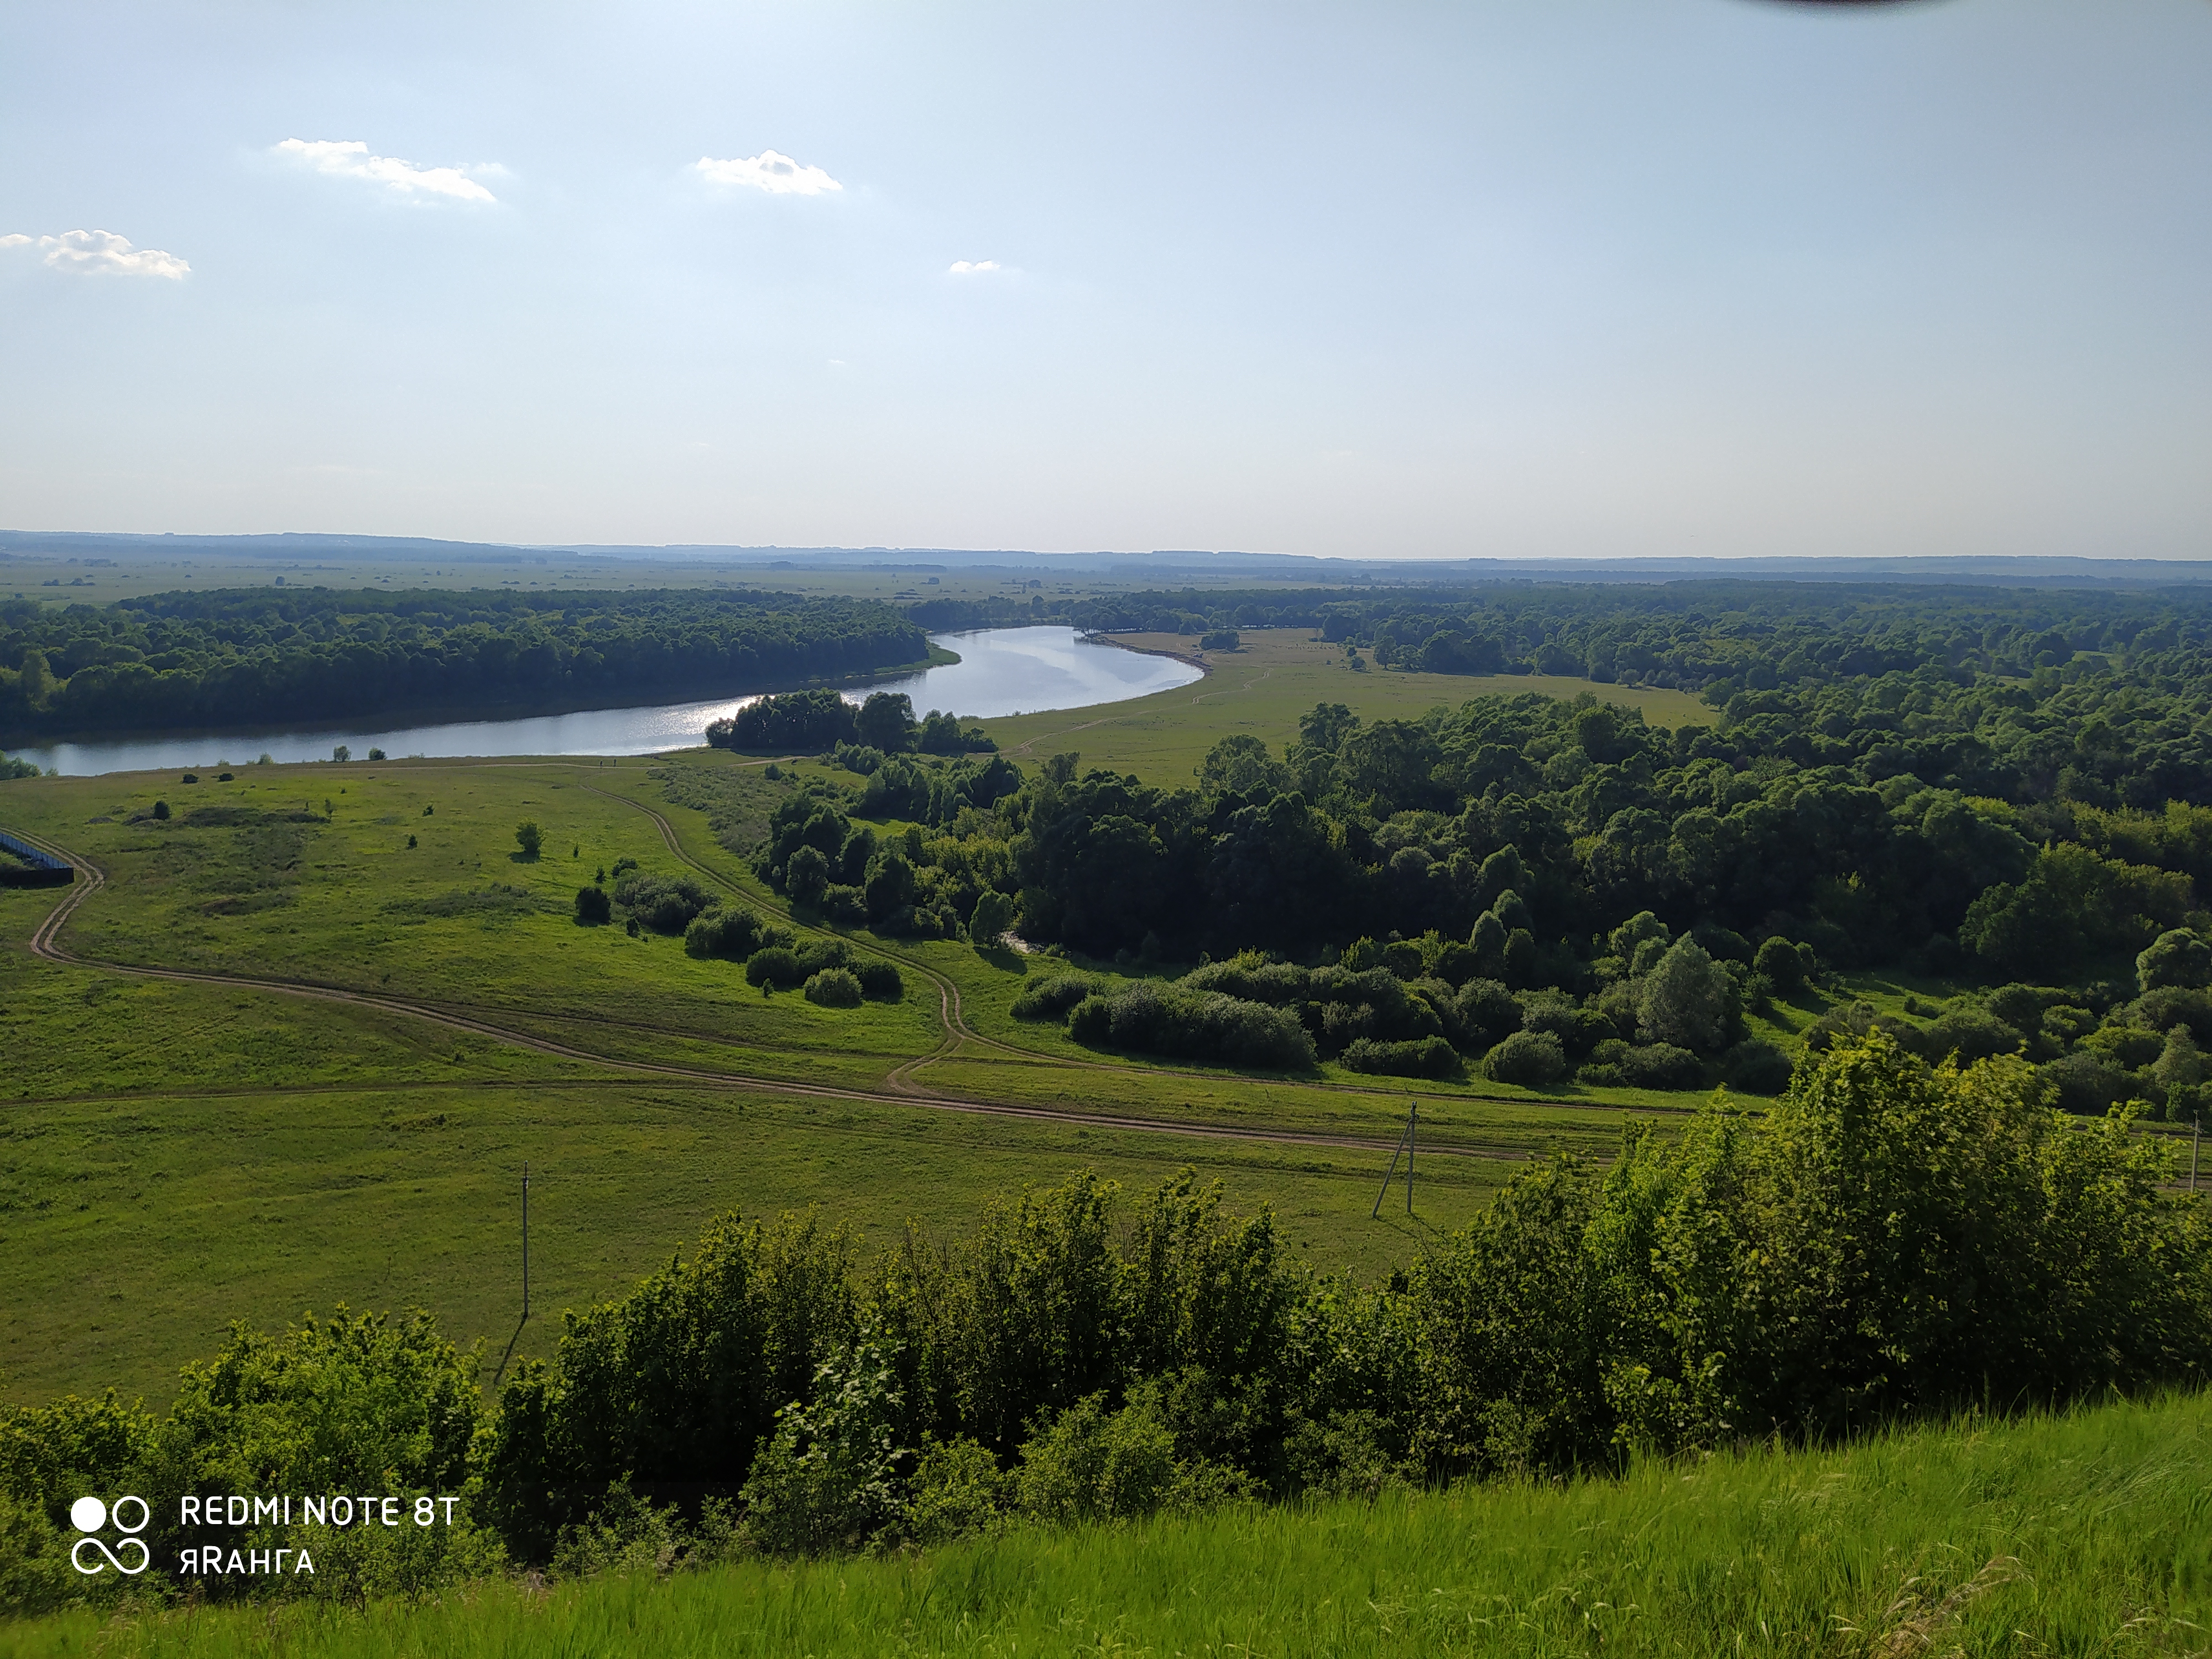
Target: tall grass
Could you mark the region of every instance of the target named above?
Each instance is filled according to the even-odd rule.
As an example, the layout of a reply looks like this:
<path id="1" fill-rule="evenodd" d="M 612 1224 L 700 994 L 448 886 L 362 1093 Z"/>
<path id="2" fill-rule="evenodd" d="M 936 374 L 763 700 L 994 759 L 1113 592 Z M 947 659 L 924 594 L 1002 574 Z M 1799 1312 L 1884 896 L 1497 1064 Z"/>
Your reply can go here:
<path id="1" fill-rule="evenodd" d="M 549 1656 L 1036 1655 L 1424 1656 L 1462 1653 L 1651 1655 L 2108 1655 L 2203 1652 L 2212 1633 L 2212 1398 L 2191 1397 L 1886 1433 L 1834 1451 L 1753 1450 L 1559 1486 L 1474 1486 L 1055 1533 L 1034 1530 L 894 1559 L 732 1565 L 669 1578 L 610 1578 L 539 1590 L 503 1581 L 423 1605 L 191 1611 L 107 1621 L 88 1614 L 0 1627 L 0 1656 L 92 1654 L 186 1659 L 481 1659 Z"/>

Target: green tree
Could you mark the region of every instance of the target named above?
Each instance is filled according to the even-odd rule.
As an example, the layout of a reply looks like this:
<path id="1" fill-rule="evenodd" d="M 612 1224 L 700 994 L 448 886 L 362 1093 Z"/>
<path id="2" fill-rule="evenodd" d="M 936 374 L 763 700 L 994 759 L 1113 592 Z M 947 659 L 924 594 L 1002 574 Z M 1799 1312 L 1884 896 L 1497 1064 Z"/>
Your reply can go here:
<path id="1" fill-rule="evenodd" d="M 1637 988 L 1638 1035 L 1647 1042 L 1668 1043 L 1703 1054 L 1715 1054 L 1729 1045 L 1738 1013 L 1733 981 L 1695 940 L 1685 937 L 1671 946 Z"/>
<path id="2" fill-rule="evenodd" d="M 984 890 L 977 900 L 969 925 L 971 941 L 981 949 L 998 945 L 1014 924 L 1016 911 L 1013 899 L 994 889 Z"/>
<path id="3" fill-rule="evenodd" d="M 514 837 L 525 857 L 534 860 L 539 856 L 543 841 L 543 830 L 534 820 L 525 820 L 518 825 L 514 832 Z"/>
<path id="4" fill-rule="evenodd" d="M 2167 987 L 2200 988 L 2212 984 L 2212 946 L 2189 930 L 2176 928 L 2163 933 L 2135 959 L 2139 988 L 2144 993 Z"/>

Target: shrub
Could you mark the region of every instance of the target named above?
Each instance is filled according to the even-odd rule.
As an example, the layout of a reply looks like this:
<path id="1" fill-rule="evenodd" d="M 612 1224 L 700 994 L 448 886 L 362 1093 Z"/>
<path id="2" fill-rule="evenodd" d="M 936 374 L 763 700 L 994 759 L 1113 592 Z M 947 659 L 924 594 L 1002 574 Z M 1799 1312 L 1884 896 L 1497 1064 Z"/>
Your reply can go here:
<path id="1" fill-rule="evenodd" d="M 1247 952 L 1228 960 L 1204 964 L 1184 975 L 1177 983 L 1188 992 L 1218 992 L 1243 1000 L 1283 1006 L 1302 1000 L 1309 994 L 1309 971 L 1292 963 L 1269 963 L 1256 952 Z"/>
<path id="2" fill-rule="evenodd" d="M 808 1553 L 858 1547 L 882 1529 L 901 1512 L 894 1471 L 903 1453 L 895 1443 L 895 1426 L 902 1413 L 902 1399 L 889 1358 L 871 1343 L 824 1362 L 816 1372 L 811 1404 L 790 1403 L 777 1413 L 775 1434 L 760 1451 L 742 1490 L 746 1536 L 760 1548 L 776 1553 Z"/>
<path id="3" fill-rule="evenodd" d="M 526 820 L 518 825 L 514 832 L 514 837 L 525 858 L 536 860 L 540 854 L 543 841 L 543 829 L 533 820 Z"/>
<path id="4" fill-rule="evenodd" d="M 153 804 L 152 815 L 156 820 L 167 821 L 171 816 L 171 811 L 166 800 L 158 799 Z"/>
<path id="5" fill-rule="evenodd" d="M 666 935 L 684 933 L 691 921 L 716 900 L 689 876 L 667 877 L 635 873 L 620 880 L 613 898 L 645 927 Z"/>
<path id="6" fill-rule="evenodd" d="M 1939 1062 L 1954 1051 L 1961 1065 L 2017 1051 L 2022 1041 L 2021 1032 L 1990 1013 L 1973 1009 L 1957 1009 L 1944 1013 L 1922 1032 L 1911 1046 L 1926 1059 Z"/>
<path id="7" fill-rule="evenodd" d="M 1566 1077 L 1568 1069 L 1565 1055 L 1557 1037 L 1550 1033 L 1517 1031 L 1509 1035 L 1491 1049 L 1482 1062 L 1482 1073 L 1492 1080 L 1534 1088 L 1554 1086 Z"/>
<path id="8" fill-rule="evenodd" d="M 1139 1387 L 1121 1411 L 1107 1412 L 1103 1393 L 1088 1395 L 1059 1413 L 1048 1428 L 1024 1444 L 1015 1481 L 1021 1509 L 1042 1519 L 1063 1524 L 1132 1517 L 1151 1514 L 1168 1500 L 1178 1477 L 1174 1433 L 1160 1414 L 1156 1389 Z"/>
<path id="9" fill-rule="evenodd" d="M 917 1543 L 930 1547 L 964 1535 L 990 1530 L 1001 1524 L 1010 1484 L 989 1449 L 971 1438 L 962 1437 L 948 1442 L 927 1442 L 919 1452 L 903 1519 L 906 1534 Z"/>
<path id="10" fill-rule="evenodd" d="M 1439 1036 L 1408 1041 L 1394 1042 L 1358 1038 L 1346 1048 L 1339 1059 L 1348 1069 L 1364 1073 L 1444 1079 L 1455 1074 L 1460 1066 L 1457 1053 L 1445 1038 Z"/>
<path id="11" fill-rule="evenodd" d="M 1311 1066 L 1316 1054 L 1313 1041 L 1294 1015 L 1284 1011 L 1217 994 L 1192 994 L 1145 981 L 1111 995 L 1093 994 L 1077 1005 L 1068 1016 L 1071 1035 L 1087 1046 L 1115 1048 L 1237 1065 L 1295 1070 Z"/>
<path id="12" fill-rule="evenodd" d="M 902 997 L 904 989 L 902 976 L 895 964 L 877 957 L 858 957 L 850 963 L 850 969 L 864 994 L 871 998 L 896 1000 Z"/>
<path id="13" fill-rule="evenodd" d="M 693 918 L 684 931 L 685 954 L 700 958 L 744 960 L 767 944 L 790 944 L 793 937 L 787 930 L 765 924 L 758 915 L 744 908 L 708 910 Z"/>
<path id="14" fill-rule="evenodd" d="M 1520 1030 L 1524 1011 L 1506 986 L 1491 978 L 1475 978 L 1462 984 L 1455 999 L 1455 1012 L 1472 1041 L 1485 1048 Z"/>
<path id="15" fill-rule="evenodd" d="M 1769 1097 L 1779 1095 L 1789 1085 L 1794 1070 L 1790 1056 L 1776 1044 L 1760 1039 L 1750 1039 L 1735 1045 L 1722 1057 L 1722 1079 L 1729 1089 L 1741 1093 Z"/>
<path id="16" fill-rule="evenodd" d="M 2098 1115 L 2128 1093 L 2129 1081 L 2125 1073 L 2090 1051 L 2081 1051 L 2063 1057 L 2040 1068 L 2038 1075 L 2052 1093 L 2053 1103 L 2063 1110 L 2082 1115 Z"/>
<path id="17" fill-rule="evenodd" d="M 756 951 L 744 965 L 747 983 L 757 987 L 769 986 L 785 990 L 803 984 L 809 975 L 808 971 L 801 968 L 795 951 L 789 947 L 772 946 Z"/>
<path id="18" fill-rule="evenodd" d="M 1015 1018 L 1029 1020 L 1064 1019 L 1068 1011 L 1100 988 L 1097 982 L 1085 975 L 1064 973 L 1048 975 L 1031 975 L 1013 1002 L 1011 1012 Z"/>
<path id="19" fill-rule="evenodd" d="M 1624 1080 L 1630 1086 L 1652 1090 L 1680 1091 L 1698 1089 L 1704 1083 L 1704 1067 L 1698 1057 L 1688 1050 L 1666 1042 L 1626 1047 L 1618 1061 Z"/>
<path id="20" fill-rule="evenodd" d="M 803 994 L 806 1000 L 817 1006 L 834 1008 L 847 1008 L 859 1006 L 864 998 L 860 980 L 847 969 L 833 968 L 817 971 L 805 981 Z"/>
<path id="21" fill-rule="evenodd" d="M 603 925 L 611 921 L 611 902 L 606 892 L 598 885 L 587 885 L 579 889 L 574 898 L 574 913 L 577 924 L 588 926 Z"/>
<path id="22" fill-rule="evenodd" d="M 2165 988 L 2200 988 L 2212 983 L 2212 947 L 2187 929 L 2172 929 L 2162 933 L 2135 958 L 2139 989 L 2145 994 Z"/>
<path id="23" fill-rule="evenodd" d="M 1216 629 L 1202 634 L 1200 643 L 1202 649 L 1231 651 L 1240 648 L 1241 640 L 1239 634 L 1232 629 Z"/>
<path id="24" fill-rule="evenodd" d="M 1807 964 L 1798 945 L 1777 935 L 1761 942 L 1753 960 L 1753 970 L 1765 978 L 1779 992 L 1787 994 L 1802 988 L 1808 975 Z"/>

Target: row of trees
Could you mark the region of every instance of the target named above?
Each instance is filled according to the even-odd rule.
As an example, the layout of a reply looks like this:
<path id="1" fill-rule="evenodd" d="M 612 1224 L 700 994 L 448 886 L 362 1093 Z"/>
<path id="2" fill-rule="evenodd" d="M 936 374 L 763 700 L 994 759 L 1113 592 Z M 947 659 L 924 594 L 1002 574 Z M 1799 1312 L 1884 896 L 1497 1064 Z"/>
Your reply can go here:
<path id="1" fill-rule="evenodd" d="M 320 1591 L 422 1588 L 501 1560 L 587 1566 L 641 1540 L 663 1560 L 684 1535 L 709 1549 L 834 1550 L 998 1526 L 1133 1515 L 1162 1505 L 1372 1488 L 1387 1481 L 1605 1471 L 1636 1450 L 1667 1452 L 1776 1436 L 1826 1441 L 1955 1406 L 2065 1401 L 2112 1389 L 2201 1382 L 2212 1356 L 2212 1257 L 2202 1203 L 2165 1190 L 2172 1155 L 2118 1117 L 2087 1127 L 2044 1109 L 2021 1061 L 1930 1068 L 1876 1031 L 1810 1058 L 1772 1112 L 1749 1117 L 1719 1099 L 1669 1139 L 1634 1129 L 1609 1169 L 1561 1159 L 1516 1174 L 1489 1211 L 1375 1288 L 1311 1273 L 1266 1212 L 1239 1219 L 1186 1173 L 1133 1206 L 1092 1176 L 997 1204 L 964 1236 L 939 1240 L 912 1226 L 875 1248 L 808 1216 L 765 1224 L 726 1219 L 628 1296 L 570 1315 L 551 1362 L 523 1364 L 490 1401 L 476 1392 L 477 1366 L 422 1321 L 338 1320 L 270 1338 L 240 1329 L 214 1362 L 189 1369 L 168 1415 L 76 1399 L 0 1416 L 0 1583 L 15 1602 L 102 1592 L 67 1569 L 65 1505 L 77 1492 L 131 1491 L 149 1499 L 157 1553 L 182 1492 L 449 1492 L 466 1498 L 455 1528 L 331 1534 Z M 222 1541 L 248 1548 L 276 1541 L 247 1525 Z"/>
<path id="2" fill-rule="evenodd" d="M 878 691 L 855 706 L 831 690 L 818 689 L 759 698 L 732 716 L 709 722 L 704 735 L 709 746 L 746 751 L 781 754 L 842 751 L 854 753 L 853 769 L 870 772 L 886 757 L 915 752 L 943 755 L 995 751 L 996 744 L 977 726 L 962 727 L 957 716 L 933 710 L 917 721 L 908 694 Z"/>
<path id="3" fill-rule="evenodd" d="M 207 726 L 421 710 L 528 712 L 667 696 L 726 695 L 791 681 L 860 674 L 921 660 L 927 653 L 924 632 L 895 609 L 874 603 L 743 591 L 519 593 L 252 589 L 169 594 L 50 611 L 31 601 L 0 601 L 0 737 L 19 742 L 82 732 Z"/>

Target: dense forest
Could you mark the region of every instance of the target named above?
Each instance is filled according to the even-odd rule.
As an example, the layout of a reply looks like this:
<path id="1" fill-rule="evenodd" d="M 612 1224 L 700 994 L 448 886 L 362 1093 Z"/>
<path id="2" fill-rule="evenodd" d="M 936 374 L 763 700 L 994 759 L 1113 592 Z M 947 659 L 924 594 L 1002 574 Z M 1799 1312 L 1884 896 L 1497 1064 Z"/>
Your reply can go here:
<path id="1" fill-rule="evenodd" d="M 20 744 L 101 732 L 198 729 L 435 711 L 447 714 L 532 713 L 665 698 L 728 695 L 807 680 L 842 678 L 920 662 L 928 649 L 922 629 L 887 605 L 759 592 L 648 591 L 626 593 L 351 591 L 268 588 L 158 594 L 101 606 L 44 607 L 33 601 L 0 601 L 0 742 Z"/>
<path id="2" fill-rule="evenodd" d="M 1697 586 L 1697 595 L 1607 587 L 1425 611 L 1402 596 L 1342 601 L 1346 643 L 1413 664 L 1454 655 L 1535 670 L 1555 648 L 1595 675 L 1698 685 L 1711 720 L 1668 731 L 1592 696 L 1489 695 L 1415 719 L 1364 721 L 1338 703 L 1315 708 L 1280 753 L 1243 735 L 1223 740 L 1190 787 L 1162 789 L 1059 757 L 1011 790 L 970 763 L 908 762 L 921 785 L 797 793 L 780 808 L 757 863 L 766 878 L 832 915 L 923 933 L 958 931 L 987 892 L 1016 905 L 1025 939 L 1127 963 L 1209 963 L 1180 983 L 1095 996 L 1080 973 L 1037 988 L 1031 1006 L 1108 1047 L 1291 1066 L 1332 1056 L 1377 1070 L 1437 1074 L 1474 1056 L 1503 1081 L 1557 1083 L 1580 1067 L 1594 1079 L 1683 1088 L 1720 1075 L 1770 1092 L 1787 1073 L 1777 1054 L 1741 1049 L 1741 1012 L 1821 973 L 1881 967 L 1988 992 L 1901 1037 L 1974 1054 L 2029 1047 L 2070 1103 L 2090 1109 L 2134 1092 L 2158 1104 L 2196 1084 L 2193 1042 L 2212 1041 L 2212 952 L 2199 884 L 2212 878 L 2212 670 L 2203 649 L 2209 603 L 2194 595 Z M 886 837 L 854 817 L 909 817 L 918 829 Z"/>
<path id="3" fill-rule="evenodd" d="M 940 1542 L 962 1534 L 1478 1476 L 1541 1480 L 1620 1468 L 1629 1457 L 1775 1438 L 1830 1443 L 1916 1415 L 2202 1382 L 2212 1354 L 2212 1271 L 2202 1204 L 2166 1189 L 2172 1153 L 2116 1120 L 2086 1131 L 2042 1106 L 2027 1066 L 1931 1069 L 1877 1033 L 1811 1060 L 1771 1112 L 1709 1105 L 1676 1136 L 1633 1133 L 1607 1170 L 1565 1159 L 1518 1171 L 1488 1211 L 1371 1288 L 1311 1273 L 1270 1215 L 1234 1216 L 1187 1171 L 1133 1202 L 1089 1175 L 999 1202 L 958 1237 L 896 1231 L 871 1247 L 809 1214 L 763 1225 L 726 1217 L 628 1296 L 568 1315 L 552 1362 L 525 1361 L 486 1399 L 480 1364 L 419 1315 L 400 1322 L 341 1315 L 271 1336 L 237 1326 L 221 1353 L 186 1370 L 166 1417 L 108 1397 L 0 1410 L 0 1603 L 23 1607 L 112 1596 L 407 1594 L 515 1565 L 573 1573 L 760 1552 L 787 1555 Z M 184 1492 L 457 1494 L 453 1525 L 279 1528 L 253 1516 L 214 1534 L 223 1548 L 313 1546 L 313 1578 L 216 1575 L 123 1589 L 70 1571 L 61 1493 L 127 1492 L 146 1498 L 156 1556 L 210 1535 L 175 1527 Z"/>

